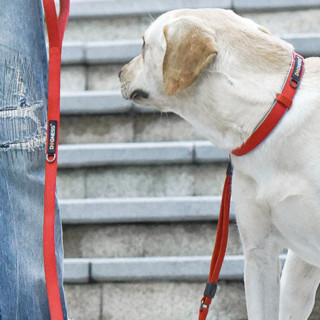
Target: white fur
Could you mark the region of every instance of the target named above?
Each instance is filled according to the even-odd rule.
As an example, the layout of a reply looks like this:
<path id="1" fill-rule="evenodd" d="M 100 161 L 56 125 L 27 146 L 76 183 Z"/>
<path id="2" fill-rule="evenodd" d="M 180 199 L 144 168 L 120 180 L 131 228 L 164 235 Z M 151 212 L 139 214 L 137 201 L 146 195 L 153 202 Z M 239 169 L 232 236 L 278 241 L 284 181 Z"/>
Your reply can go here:
<path id="1" fill-rule="evenodd" d="M 257 149 L 242 157 L 231 156 L 234 167 L 233 197 L 238 225 L 244 249 L 245 261 L 245 282 L 248 314 L 249 320 L 303 320 L 308 318 L 313 306 L 315 293 L 320 280 L 320 78 L 320 58 L 306 59 L 304 75 L 292 107 L 269 137 Z M 291 63 L 293 48 L 287 43 L 273 36 L 264 28 L 229 11 L 217 9 L 171 11 L 163 15 L 154 22 L 144 35 L 146 43 L 143 54 L 124 67 L 121 75 L 122 93 L 127 99 L 134 90 L 141 89 L 149 93 L 149 99 L 136 98 L 138 103 L 155 106 L 164 111 L 172 111 L 184 118 L 206 135 L 216 146 L 230 151 L 240 146 L 250 135 L 269 109 L 275 97 L 281 90 Z M 166 96 L 162 75 L 162 63 L 166 50 L 166 43 L 163 28 L 181 17 L 195 19 L 211 31 L 217 44 L 218 55 L 196 82 L 176 95 Z M 289 253 L 280 284 L 279 252 L 288 247 Z"/>

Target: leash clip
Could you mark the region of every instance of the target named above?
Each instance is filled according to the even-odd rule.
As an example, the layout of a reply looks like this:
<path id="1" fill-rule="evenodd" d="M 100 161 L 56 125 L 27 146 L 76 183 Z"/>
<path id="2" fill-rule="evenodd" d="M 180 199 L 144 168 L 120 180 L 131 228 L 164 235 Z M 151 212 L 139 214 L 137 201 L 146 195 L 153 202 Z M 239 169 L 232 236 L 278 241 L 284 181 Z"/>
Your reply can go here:
<path id="1" fill-rule="evenodd" d="M 210 304 L 216 293 L 217 289 L 217 284 L 213 282 L 209 282 L 209 280 L 206 284 L 206 286 L 204 292 L 204 296 L 201 301 L 200 306 L 200 310 L 201 312 L 204 308 L 209 309 Z M 208 301 L 205 305 L 205 302 L 208 298 Z"/>
<path id="2" fill-rule="evenodd" d="M 52 155 L 46 154 L 46 161 L 49 163 L 53 163 L 56 159 L 56 154 L 55 153 Z M 53 156 L 53 159 L 48 158 L 50 157 Z"/>
<path id="3" fill-rule="evenodd" d="M 300 83 L 301 82 L 293 79 L 290 79 L 290 83 L 291 87 L 295 88 L 294 89 L 298 88 L 298 87 Z"/>
<path id="4" fill-rule="evenodd" d="M 200 305 L 200 309 L 199 310 L 201 311 L 205 308 L 209 309 L 209 305 L 204 304 L 205 299 L 202 299 Z"/>

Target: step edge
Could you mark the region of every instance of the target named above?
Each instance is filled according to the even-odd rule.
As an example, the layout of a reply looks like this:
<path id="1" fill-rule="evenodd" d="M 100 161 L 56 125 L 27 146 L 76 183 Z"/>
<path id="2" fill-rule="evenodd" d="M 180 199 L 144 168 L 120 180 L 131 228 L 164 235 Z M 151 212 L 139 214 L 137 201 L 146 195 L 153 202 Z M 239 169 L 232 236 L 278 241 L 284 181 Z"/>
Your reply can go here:
<path id="1" fill-rule="evenodd" d="M 78 224 L 98 224 L 131 223 L 154 223 L 181 222 L 214 221 L 218 221 L 221 198 L 220 196 L 188 196 L 184 197 L 147 197 L 133 198 L 77 199 L 60 200 L 59 202 L 62 220 L 63 224 L 73 225 Z M 235 218 L 233 210 L 233 205 L 231 205 L 230 220 L 234 222 Z M 90 215 L 86 214 L 90 211 Z"/>

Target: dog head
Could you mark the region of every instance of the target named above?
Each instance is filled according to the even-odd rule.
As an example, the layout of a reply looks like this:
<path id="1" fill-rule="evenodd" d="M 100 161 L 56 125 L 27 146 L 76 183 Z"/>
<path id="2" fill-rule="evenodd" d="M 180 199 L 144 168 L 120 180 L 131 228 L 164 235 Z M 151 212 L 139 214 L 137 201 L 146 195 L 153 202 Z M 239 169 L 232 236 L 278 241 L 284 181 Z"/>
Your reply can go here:
<path id="1" fill-rule="evenodd" d="M 123 67 L 120 73 L 121 88 L 124 98 L 133 100 L 138 103 L 155 106 L 160 108 L 173 102 L 170 97 L 178 96 L 181 92 L 194 84 L 204 71 L 217 55 L 217 45 L 215 41 L 213 32 L 206 27 L 203 22 L 196 17 L 188 14 L 188 10 L 181 10 L 167 13 L 158 18 L 145 33 L 143 37 L 143 41 L 142 54 Z"/>
<path id="2" fill-rule="evenodd" d="M 252 131 L 270 107 L 276 95 L 281 89 L 292 59 L 292 46 L 284 41 L 270 34 L 268 30 L 248 19 L 242 18 L 229 10 L 217 9 L 182 9 L 168 12 L 159 17 L 148 29 L 143 36 L 142 54 L 123 67 L 120 73 L 121 90 L 124 98 L 130 99 L 139 104 L 156 107 L 162 111 L 171 111 L 177 113 L 192 124 L 218 146 L 229 149 L 239 146 Z"/>

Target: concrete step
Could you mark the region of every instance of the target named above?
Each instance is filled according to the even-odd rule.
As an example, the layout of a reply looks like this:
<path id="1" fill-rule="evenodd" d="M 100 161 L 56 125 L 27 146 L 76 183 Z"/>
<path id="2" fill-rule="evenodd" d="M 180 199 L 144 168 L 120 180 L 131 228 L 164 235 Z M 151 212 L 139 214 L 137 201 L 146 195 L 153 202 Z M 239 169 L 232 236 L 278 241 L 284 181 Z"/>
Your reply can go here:
<path id="1" fill-rule="evenodd" d="M 145 113 L 128 113 L 124 114 L 96 115 L 61 116 L 60 141 L 61 144 L 79 144 L 102 143 L 119 143 L 142 142 L 181 141 L 186 141 L 203 140 L 206 138 L 199 133 L 187 122 L 178 116 L 173 114 Z"/>
<path id="2" fill-rule="evenodd" d="M 77 198 L 104 198 L 127 197 L 157 197 L 196 196 L 219 195 L 222 191 L 222 187 L 225 176 L 226 165 L 218 164 L 185 165 L 152 166 L 139 166 L 86 168 L 76 169 L 61 169 L 58 173 L 58 195 L 60 199 Z"/>
<path id="3" fill-rule="evenodd" d="M 175 165 L 141 166 L 114 166 L 91 168 L 69 169 L 60 169 L 58 172 L 58 195 L 60 199 L 81 198 L 104 198 L 127 197 L 159 197 L 196 196 L 219 195 L 222 191 L 222 186 L 225 178 L 226 164 L 177 164 Z"/>
<path id="4" fill-rule="evenodd" d="M 64 243 L 65 257 L 70 258 L 114 258 L 118 257 L 127 258 L 133 257 L 178 256 L 211 255 L 212 253 L 217 226 L 216 222 L 204 222 L 190 223 L 177 222 L 175 223 L 124 224 L 118 225 L 64 225 Z M 230 225 L 230 231 L 227 255 L 233 255 L 242 254 L 242 248 L 237 228 L 233 221 Z"/>
<path id="5" fill-rule="evenodd" d="M 64 283 L 119 282 L 130 281 L 134 282 L 147 281 L 206 281 L 209 273 L 211 258 L 211 256 L 174 256 L 113 258 L 66 258 L 64 261 Z M 242 255 L 233 255 L 231 256 L 226 256 L 223 264 L 220 276 L 221 280 L 243 280 L 244 259 Z M 281 255 L 281 261 L 284 262 L 285 257 Z"/>
<path id="6" fill-rule="evenodd" d="M 157 223 L 188 222 L 216 222 L 218 218 L 220 206 L 221 196 L 199 196 L 195 197 L 168 197 L 124 198 L 102 198 L 80 199 L 61 199 L 59 202 L 62 220 L 65 225 L 73 225 L 118 224 L 123 223 L 127 224 L 132 223 Z M 233 207 L 231 203 L 230 219 L 234 221 Z"/>
<path id="7" fill-rule="evenodd" d="M 231 9 L 239 13 L 244 12 L 257 11 L 261 12 L 266 11 L 278 11 L 282 10 L 293 11 L 316 8 L 320 8 L 320 4 L 318 0 L 296 0 L 292 1 L 288 0 L 284 0 L 280 2 L 275 0 L 270 1 L 264 0 L 257 2 L 254 0 L 226 0 L 222 1 L 212 0 L 199 0 L 196 4 L 192 1 L 188 0 L 180 0 L 173 3 L 171 0 L 164 0 L 160 3 L 154 0 L 153 1 L 143 0 L 138 1 L 133 4 L 127 0 L 76 0 L 72 0 L 71 3 L 70 18 L 73 19 L 97 17 L 130 16 L 134 15 L 155 14 L 159 14 L 169 10 L 172 10 L 186 7 L 191 8 L 201 8 L 218 7 L 227 9 Z"/>
<path id="8" fill-rule="evenodd" d="M 153 142 L 127 143 L 71 144 L 61 145 L 59 149 L 59 168 L 71 168 L 109 166 L 130 166 L 135 165 L 139 166 L 152 165 L 191 164 L 215 163 L 226 162 L 229 158 L 228 153 L 215 147 L 209 141 L 182 141 L 178 142 L 175 141 L 171 142 Z"/>
<path id="9" fill-rule="evenodd" d="M 73 145 L 61 146 L 59 157 L 60 165 L 58 173 L 58 194 L 60 199 L 77 198 L 105 198 L 128 197 L 144 197 L 210 195 L 220 195 L 225 177 L 227 154 L 213 147 L 209 142 L 192 142 L 143 143 L 129 144 Z"/>
<path id="10" fill-rule="evenodd" d="M 199 308 L 205 285 L 205 281 L 199 282 L 198 281 L 170 282 L 166 281 L 128 282 L 111 283 L 96 283 L 76 285 L 66 284 L 65 289 L 69 316 L 77 320 L 148 320 L 152 319 L 163 320 L 173 319 L 176 320 L 193 320 L 198 318 Z M 219 285 L 215 299 L 212 304 L 208 320 L 247 320 L 243 285 L 242 281 L 221 281 Z M 311 320 L 315 320 L 320 318 L 312 317 Z"/>
<path id="11" fill-rule="evenodd" d="M 221 197 L 187 197 L 163 198 L 158 198 L 78 199 L 60 200 L 60 206 L 64 229 L 65 256 L 69 258 L 81 257 L 85 258 L 165 256 L 180 256 L 207 255 L 211 254 L 216 233 Z M 242 249 L 237 228 L 235 224 L 232 207 L 227 255 L 242 254 Z"/>
<path id="12" fill-rule="evenodd" d="M 142 40 L 122 40 L 91 42 L 65 42 L 63 50 L 62 85 L 62 90 L 67 91 L 98 90 L 119 90 L 119 85 L 118 74 L 124 64 L 141 53 Z M 292 33 L 280 36 L 285 40 L 293 44 L 297 52 L 306 57 L 313 56 L 318 56 L 320 51 L 320 33 Z"/>
<path id="13" fill-rule="evenodd" d="M 210 265 L 210 256 L 196 256 L 194 257 L 165 257 L 98 259 L 65 259 L 65 277 L 64 277 L 66 297 L 69 313 L 69 317 L 73 317 L 79 320 L 90 319 L 128 319 L 130 313 L 130 320 L 151 319 L 155 318 L 164 320 L 169 318 L 176 319 L 194 319 L 197 315 L 199 308 L 199 302 L 202 296 Z M 221 312 L 227 312 L 231 319 L 245 319 L 245 308 L 243 286 L 242 282 L 243 256 L 226 257 L 221 274 L 221 279 L 215 301 L 215 310 Z M 229 296 L 234 299 L 233 309 L 226 302 Z M 213 312 L 209 319 L 216 319 L 217 314 Z M 152 308 L 144 307 L 149 305 L 152 300 Z"/>
<path id="14" fill-rule="evenodd" d="M 96 41 L 98 42 L 91 41 L 87 42 L 83 41 L 75 41 L 63 42 L 62 61 L 63 65 L 74 64 L 99 65 L 104 64 L 122 64 L 128 62 L 136 56 L 141 53 L 142 41 L 140 38 L 135 39 L 127 39 L 108 41 Z M 320 34 L 315 32 L 311 33 L 288 33 L 280 35 L 278 31 L 278 36 L 287 42 L 292 43 L 297 51 L 307 57 L 310 56 L 319 55 L 319 44 Z"/>
<path id="15" fill-rule="evenodd" d="M 205 286 L 203 282 L 164 282 L 152 281 L 154 282 L 101 283 L 96 283 L 76 285 L 66 284 L 65 289 L 68 308 L 70 317 L 79 320 L 129 320 L 148 320 L 152 319 L 163 320 L 173 319 L 176 320 L 192 320 L 197 319 L 200 302 Z M 243 283 L 240 281 L 220 281 L 215 299 L 212 303 L 207 320 L 247 320 Z M 316 298 L 316 306 L 308 320 L 318 320 L 320 317 L 320 291 Z"/>
<path id="16" fill-rule="evenodd" d="M 182 320 L 188 320 L 197 319 L 199 304 L 204 289 L 210 262 L 210 257 L 166 257 L 119 259 L 65 259 L 65 286 L 66 298 L 70 317 L 80 320 L 96 320 L 105 319 L 126 320 L 130 314 L 130 320 L 145 320 L 154 319 L 165 320 L 169 319 Z M 222 270 L 217 292 L 210 311 L 208 319 L 213 320 L 246 320 L 246 312 L 244 290 L 242 280 L 243 256 L 232 256 L 225 259 Z M 309 320 L 318 320 L 320 315 L 320 291 L 318 291 L 315 308 Z M 284 256 L 281 257 L 283 263 Z"/>
<path id="17" fill-rule="evenodd" d="M 256 22 L 261 23 L 273 32 L 280 33 L 303 32 L 320 32 L 319 12 L 320 4 L 318 0 L 272 1 L 263 0 L 259 1 L 251 0 L 226 0 L 220 1 L 214 0 L 201 0 L 196 2 L 189 0 L 170 1 L 142 0 L 132 3 L 127 0 L 107 1 L 87 1 L 74 1 L 71 6 L 71 15 L 65 37 L 66 40 L 94 41 L 120 39 L 131 39 L 140 38 L 144 31 L 157 16 L 162 13 L 169 10 L 186 7 L 188 8 L 213 7 L 232 9 L 243 16 L 253 18 Z"/>
<path id="18" fill-rule="evenodd" d="M 141 107 L 133 104 L 127 101 L 122 98 L 119 91 L 83 91 L 81 92 L 66 92 L 62 94 L 61 105 L 61 109 L 62 115 L 61 120 L 60 143 L 77 143 L 130 142 L 184 140 L 202 140 L 204 139 L 193 127 L 180 117 L 171 113 L 161 113 L 153 108 Z"/>

